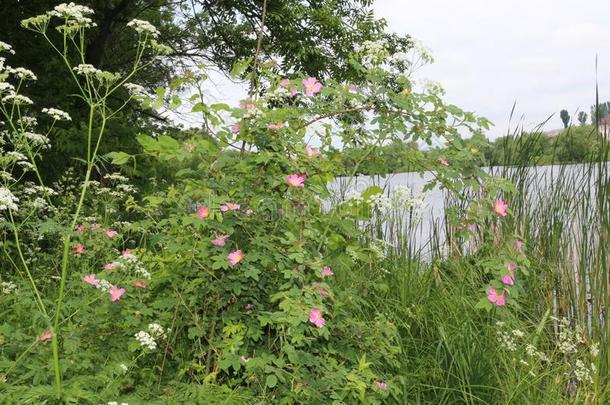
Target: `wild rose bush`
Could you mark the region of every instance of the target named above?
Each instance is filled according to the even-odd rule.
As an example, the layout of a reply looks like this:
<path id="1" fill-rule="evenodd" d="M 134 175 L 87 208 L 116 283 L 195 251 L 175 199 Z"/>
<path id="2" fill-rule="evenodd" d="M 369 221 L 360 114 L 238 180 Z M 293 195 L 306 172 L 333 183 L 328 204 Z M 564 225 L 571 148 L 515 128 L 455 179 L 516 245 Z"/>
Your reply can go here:
<path id="1" fill-rule="evenodd" d="M 68 402 L 198 400 L 235 396 L 237 402 L 268 400 L 283 403 L 381 403 L 399 395 L 396 327 L 382 314 L 370 313 L 366 322 L 351 317 L 362 310 L 349 289 L 350 273 L 368 271 L 378 256 L 355 223 L 370 218 L 374 205 L 368 200 L 358 205 L 322 209 L 330 194 L 327 187 L 339 165 L 327 157 L 337 142 L 377 146 L 395 140 L 443 141 L 447 147 L 441 156 L 417 154 L 412 159 L 422 170 L 434 170 L 437 183 L 468 203 L 466 209 L 452 214 L 466 237 L 478 230 L 494 252 L 478 264 L 492 284 L 482 288 L 483 307 L 504 307 L 517 294 L 525 259 L 521 259 L 522 244 L 497 238 L 508 209 L 498 197 L 511 188 L 483 173 L 480 154 L 466 148 L 459 132 L 478 132 L 489 123 L 442 101 L 442 90 L 436 85 L 419 86 L 410 74 L 416 67 L 396 44 L 367 43 L 355 53 L 353 62 L 368 78 L 357 85 L 301 76 L 277 77 L 267 70 L 258 71 L 259 91 L 236 106 L 206 103 L 196 95 L 188 99 L 207 125 L 203 134 L 181 142 L 169 136 L 137 136 L 144 153 L 135 157 L 118 150 L 107 157 L 124 172 L 92 179 L 106 125 L 124 106 L 111 110 L 107 97 L 121 90 L 148 107 L 161 107 L 169 98 L 173 108 L 180 103 L 179 90 L 199 83 L 206 75 L 191 72 L 153 98 L 128 80 L 142 67 L 139 59 L 145 51 L 161 56 L 168 50 L 156 41 L 157 30 L 145 21 L 131 21 L 137 40 L 137 56 L 132 72 L 124 76 L 73 62 L 71 55 L 84 56 L 83 37 L 91 24 L 89 8 L 69 4 L 23 22 L 24 27 L 44 36 L 57 20 L 65 49 L 55 48 L 81 91 L 89 112 L 84 178 L 76 185 L 44 186 L 35 161 L 52 143 L 48 135 L 36 135 L 33 102 L 21 93 L 35 74 L 0 63 L 1 111 L 4 117 L 1 201 L 4 268 L 1 301 L 9 309 L 1 326 L 2 395 L 14 401 L 62 400 Z M 169 173 L 149 195 L 137 194 L 125 174 L 136 176 L 147 171 Z M 51 121 L 69 120 L 69 113 L 47 108 Z M 465 189 L 479 194 L 478 199 L 466 198 Z M 40 184 L 25 184 L 30 177 Z M 243 74 L 247 63 L 235 70 Z M 3 51 L 13 50 L 2 42 Z"/>

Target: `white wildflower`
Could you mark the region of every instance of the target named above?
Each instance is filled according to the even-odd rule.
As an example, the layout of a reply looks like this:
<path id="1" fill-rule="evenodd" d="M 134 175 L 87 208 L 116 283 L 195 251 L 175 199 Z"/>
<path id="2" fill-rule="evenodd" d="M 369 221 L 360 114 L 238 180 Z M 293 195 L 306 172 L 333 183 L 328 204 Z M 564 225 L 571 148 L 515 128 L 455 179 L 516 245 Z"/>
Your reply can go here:
<path id="1" fill-rule="evenodd" d="M 99 283 L 96 286 L 96 287 L 104 292 L 108 292 L 113 286 L 111 283 L 104 279 L 99 279 Z"/>
<path id="2" fill-rule="evenodd" d="M 120 365 L 119 363 L 119 368 L 121 369 L 123 373 L 126 373 L 128 370 L 128 366 L 122 363 Z"/>
<path id="3" fill-rule="evenodd" d="M 48 115 L 55 120 L 61 121 L 62 120 L 67 121 L 71 121 L 72 120 L 69 114 L 59 109 L 53 108 L 44 108 L 43 107 L 42 112 Z"/>
<path id="4" fill-rule="evenodd" d="M 2 102 L 12 102 L 17 105 L 32 105 L 33 101 L 29 98 L 25 96 L 11 92 L 10 94 L 2 98 Z"/>
<path id="5" fill-rule="evenodd" d="M 79 65 L 73 68 L 73 70 L 75 70 L 77 74 L 82 75 L 95 75 L 102 72 L 102 71 L 94 67 L 93 65 L 89 64 L 79 64 Z"/>
<path id="6" fill-rule="evenodd" d="M 140 344 L 140 345 L 150 350 L 154 350 L 157 348 L 157 344 L 155 340 L 148 332 L 144 331 L 140 331 L 135 334 L 136 341 L 137 340 Z"/>
<path id="7" fill-rule="evenodd" d="M 150 35 L 154 38 L 158 37 L 159 33 L 156 27 L 149 22 L 144 20 L 134 19 L 127 24 L 127 26 L 132 28 L 140 34 Z"/>
<path id="8" fill-rule="evenodd" d="M 0 94 L 3 93 L 14 93 L 15 89 L 13 85 L 7 82 L 0 82 Z"/>
<path id="9" fill-rule="evenodd" d="M 590 349 L 590 353 L 593 358 L 597 357 L 599 354 L 599 344 L 597 343 L 595 343 L 591 345 Z"/>
<path id="10" fill-rule="evenodd" d="M 3 281 L 1 282 L 0 283 L 0 290 L 5 294 L 10 294 L 14 292 L 16 290 L 17 286 L 17 285 L 12 282 L 8 281 L 8 282 Z"/>
<path id="11" fill-rule="evenodd" d="M 90 18 L 85 16 L 94 14 L 94 10 L 88 7 L 80 5 L 70 2 L 69 4 L 63 3 L 55 7 L 54 10 L 47 13 L 48 15 L 74 21 L 75 23 L 86 26 L 93 26 L 95 25 Z"/>
<path id="12" fill-rule="evenodd" d="M 48 145 L 49 141 L 47 137 L 43 135 L 30 132 L 26 132 L 22 134 L 30 141 L 35 145 L 40 146 Z"/>
<path id="13" fill-rule="evenodd" d="M 37 80 L 37 76 L 30 70 L 22 67 L 17 67 L 19 68 L 15 68 L 11 69 L 11 73 L 16 77 L 19 79 L 24 80 L 33 80 L 33 81 Z"/>
<path id="14" fill-rule="evenodd" d="M 17 202 L 19 202 L 19 199 L 13 195 L 13 194 L 9 189 L 4 187 L 0 187 L 0 211 L 3 211 L 9 209 L 13 211 L 17 211 L 18 209 Z"/>
<path id="15" fill-rule="evenodd" d="M 576 378 L 579 382 L 585 382 L 592 383 L 593 379 L 591 375 L 591 370 L 586 366 L 582 360 L 576 360 L 574 371 L 574 374 Z"/>
<path id="16" fill-rule="evenodd" d="M 124 86 L 128 91 L 131 96 L 136 96 L 147 95 L 147 93 L 144 87 L 140 85 L 132 83 L 125 83 Z"/>
<path id="17" fill-rule="evenodd" d="M 15 54 L 15 52 L 12 48 L 12 46 L 2 41 L 0 41 L 0 52 L 7 52 L 13 54 Z"/>
<path id="18" fill-rule="evenodd" d="M 148 329 L 151 335 L 152 336 L 156 338 L 165 338 L 166 336 L 166 330 L 160 325 L 156 323 L 152 323 L 148 325 Z"/>

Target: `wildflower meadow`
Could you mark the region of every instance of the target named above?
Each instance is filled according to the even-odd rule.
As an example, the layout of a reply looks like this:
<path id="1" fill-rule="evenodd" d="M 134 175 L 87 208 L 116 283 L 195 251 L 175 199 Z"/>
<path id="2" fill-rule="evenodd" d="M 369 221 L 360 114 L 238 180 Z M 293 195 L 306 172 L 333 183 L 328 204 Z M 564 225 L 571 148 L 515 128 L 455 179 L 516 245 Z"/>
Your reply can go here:
<path id="1" fill-rule="evenodd" d="M 520 404 L 609 404 L 610 330 L 606 317 L 610 301 L 608 263 L 609 189 L 605 155 L 588 163 L 579 186 L 556 182 L 548 193 L 533 198 L 524 169 L 531 161 L 510 162 L 488 169 L 481 138 L 491 122 L 445 101 L 441 86 L 418 78 L 418 68 L 433 61 L 428 50 L 414 41 L 385 34 L 383 25 L 363 18 L 360 30 L 368 35 L 332 66 L 339 72 L 314 74 L 304 68 L 283 69 L 265 59 L 266 23 L 274 24 L 273 2 L 266 0 L 246 58 L 236 53 L 226 74 L 249 86 L 237 103 L 214 102 L 205 97 L 213 67 L 202 61 L 177 69 L 178 50 L 163 40 L 178 32 L 157 27 L 174 20 L 158 15 L 149 22 L 143 14 L 122 23 L 126 51 L 114 69 L 92 62 L 91 36 L 104 29 L 92 5 L 56 4 L 39 14 L 22 16 L 19 33 L 48 51 L 48 70 L 12 66 L 14 58 L 31 51 L 14 46 L 0 33 L 0 298 L 0 404 Z M 433 174 L 421 194 L 408 187 L 387 188 L 372 182 L 345 196 L 332 186 L 340 176 L 344 189 L 353 189 L 362 165 L 383 145 L 412 141 L 428 145 L 408 155 L 414 172 Z M 425 193 L 435 189 L 446 199 L 441 221 L 422 237 Z M 339 145 L 358 145 L 364 151 L 347 172 Z M 189 127 L 151 120 L 157 115 L 197 117 L 198 125 Z M 173 74 L 159 85 L 151 84 L 161 65 Z M 67 85 L 65 94 L 51 89 L 61 76 Z M 513 153 L 526 157 L 528 148 L 515 143 Z M 578 199 L 575 190 L 588 190 L 588 199 Z M 35 83 L 45 82 L 45 97 Z"/>

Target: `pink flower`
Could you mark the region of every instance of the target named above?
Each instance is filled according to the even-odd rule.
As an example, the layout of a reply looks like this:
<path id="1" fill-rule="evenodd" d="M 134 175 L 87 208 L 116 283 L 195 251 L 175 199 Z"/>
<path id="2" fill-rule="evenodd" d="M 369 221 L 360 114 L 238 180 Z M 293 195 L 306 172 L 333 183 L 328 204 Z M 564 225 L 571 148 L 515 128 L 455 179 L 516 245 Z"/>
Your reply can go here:
<path id="1" fill-rule="evenodd" d="M 358 91 L 358 89 L 356 85 L 355 84 L 351 84 L 350 86 L 349 84 L 347 91 L 350 93 L 357 93 Z"/>
<path id="2" fill-rule="evenodd" d="M 279 82 L 280 86 L 284 87 L 288 87 L 290 83 L 290 80 L 288 79 L 283 79 Z"/>
<path id="3" fill-rule="evenodd" d="M 319 294 L 324 297 L 328 297 L 330 295 L 328 291 L 323 287 L 321 285 L 317 284 L 316 287 Z"/>
<path id="4" fill-rule="evenodd" d="M 73 249 L 73 253 L 76 254 L 81 255 L 85 253 L 85 247 L 84 245 L 79 243 Z"/>
<path id="5" fill-rule="evenodd" d="M 110 229 L 108 229 L 105 231 L 105 235 L 109 238 L 113 238 L 118 235 L 118 232 L 114 230 Z"/>
<path id="6" fill-rule="evenodd" d="M 316 78 L 312 77 L 308 77 L 307 79 L 302 80 L 302 82 L 305 88 L 305 92 L 306 96 L 310 97 L 317 93 L 321 91 L 322 87 L 321 83 L 318 82 Z"/>
<path id="7" fill-rule="evenodd" d="M 214 238 L 211 242 L 214 246 L 224 247 L 226 243 L 226 239 L 230 236 L 228 235 L 219 235 L 221 236 L 217 236 L 215 240 Z"/>
<path id="8" fill-rule="evenodd" d="M 298 92 L 298 88 L 295 86 L 294 86 L 290 88 L 289 92 L 291 96 L 295 96 Z"/>
<path id="9" fill-rule="evenodd" d="M 449 166 L 449 162 L 445 159 L 443 158 L 439 158 L 439 161 L 441 165 L 445 166 Z"/>
<path id="10" fill-rule="evenodd" d="M 134 257 L 133 253 L 129 250 L 131 249 L 124 249 L 121 254 L 123 258 L 129 258 Z"/>
<path id="11" fill-rule="evenodd" d="M 507 215 L 507 210 L 508 206 L 504 201 L 500 199 L 496 199 L 494 208 L 494 212 L 498 215 L 504 217 Z"/>
<path id="12" fill-rule="evenodd" d="M 323 279 L 326 277 L 333 276 L 334 274 L 330 267 L 328 266 L 324 266 L 322 271 L 321 278 Z"/>
<path id="13" fill-rule="evenodd" d="M 91 225 L 91 229 L 96 229 L 100 227 L 100 225 L 96 223 L 95 223 Z"/>
<path id="14" fill-rule="evenodd" d="M 320 156 L 320 151 L 317 149 L 309 147 L 311 146 L 306 146 L 306 152 L 308 157 L 316 157 Z"/>
<path id="15" fill-rule="evenodd" d="M 110 298 L 112 302 L 115 302 L 121 299 L 121 297 L 126 293 L 125 289 L 117 287 L 118 286 L 112 286 L 108 292 L 109 292 Z"/>
<path id="16" fill-rule="evenodd" d="M 205 219 L 209 217 L 209 208 L 205 205 L 203 205 L 199 207 L 197 211 L 197 217 L 200 219 Z"/>
<path id="17" fill-rule="evenodd" d="M 106 263 L 104 266 L 104 270 L 107 271 L 111 271 L 116 269 L 121 266 L 119 262 L 112 262 L 110 263 Z"/>
<path id="18" fill-rule="evenodd" d="M 240 132 L 240 124 L 238 123 L 236 123 L 231 126 L 231 132 L 234 134 L 236 134 Z"/>
<path id="19" fill-rule="evenodd" d="M 387 384 L 385 382 L 379 381 L 375 381 L 374 383 L 376 387 L 380 389 L 385 390 L 387 389 Z"/>
<path id="20" fill-rule="evenodd" d="M 249 303 L 245 305 L 244 308 L 247 311 L 251 311 L 253 308 L 253 304 Z"/>
<path id="21" fill-rule="evenodd" d="M 82 278 L 84 282 L 96 287 L 99 285 L 100 281 L 96 278 L 96 274 L 89 274 L 91 275 L 87 275 Z"/>
<path id="22" fill-rule="evenodd" d="M 501 278 L 503 284 L 512 286 L 513 284 L 514 286 L 514 279 L 512 275 L 506 275 L 502 276 L 502 280 Z"/>
<path id="23" fill-rule="evenodd" d="M 512 263 L 508 263 L 507 266 L 508 271 L 512 274 L 510 275 L 514 275 L 515 269 L 516 271 L 517 265 L 515 263 L 511 262 Z"/>
<path id="24" fill-rule="evenodd" d="M 88 228 L 85 225 L 81 224 L 79 225 L 75 228 L 75 232 L 79 233 L 82 232 Z"/>
<path id="25" fill-rule="evenodd" d="M 136 280 L 134 283 L 134 285 L 136 288 L 145 289 L 148 287 L 146 283 L 144 281 L 140 280 Z"/>
<path id="26" fill-rule="evenodd" d="M 230 264 L 233 266 L 237 265 L 242 260 L 244 256 L 241 250 L 237 250 L 228 254 L 227 258 Z"/>
<path id="27" fill-rule="evenodd" d="M 273 123 L 268 125 L 268 129 L 277 130 L 282 129 L 288 127 L 288 124 L 284 123 Z"/>
<path id="28" fill-rule="evenodd" d="M 223 212 L 231 211 L 240 209 L 240 204 L 230 203 L 226 203 L 220 206 L 220 210 Z"/>
<path id="29" fill-rule="evenodd" d="M 45 330 L 37 337 L 37 340 L 42 342 L 47 341 L 52 339 L 53 334 L 51 330 L 49 329 Z"/>
<path id="30" fill-rule="evenodd" d="M 503 290 L 501 294 L 498 294 L 496 289 L 492 287 L 488 288 L 488 293 L 487 297 L 490 302 L 493 303 L 497 306 L 504 306 L 506 302 L 505 291 L 504 292 Z"/>
<path id="31" fill-rule="evenodd" d="M 321 313 L 321 309 L 317 307 L 313 307 L 310 311 L 309 316 L 309 322 L 316 326 L 317 328 L 321 328 L 325 326 L 326 320 L 322 317 Z"/>
<path id="32" fill-rule="evenodd" d="M 256 106 L 251 99 L 248 99 L 240 101 L 239 106 L 239 108 L 246 109 L 255 109 L 256 107 Z"/>
<path id="33" fill-rule="evenodd" d="M 305 177 L 304 175 L 295 174 L 291 174 L 287 176 L 286 180 L 289 186 L 296 188 L 302 188 L 304 187 Z"/>
<path id="34" fill-rule="evenodd" d="M 519 253 L 524 254 L 523 245 L 521 241 L 519 240 L 515 240 L 514 244 L 515 248 Z"/>

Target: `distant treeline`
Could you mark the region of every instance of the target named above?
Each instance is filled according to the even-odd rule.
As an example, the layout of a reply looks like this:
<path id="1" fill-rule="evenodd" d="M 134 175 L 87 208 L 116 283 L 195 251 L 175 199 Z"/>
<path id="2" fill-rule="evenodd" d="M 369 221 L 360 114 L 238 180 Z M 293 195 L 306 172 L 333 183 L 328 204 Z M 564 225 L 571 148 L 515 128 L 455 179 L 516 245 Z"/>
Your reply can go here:
<path id="1" fill-rule="evenodd" d="M 579 163 L 599 159 L 601 153 L 609 160 L 607 144 L 609 128 L 602 128 L 598 131 L 594 125 L 582 125 L 569 127 L 551 136 L 542 132 L 522 133 L 498 138 L 492 141 L 481 137 L 471 141 L 484 157 L 485 165 L 504 165 L 521 164 L 527 162 L 533 165 L 543 165 L 561 163 Z M 431 153 L 439 154 L 438 149 L 421 150 L 416 143 L 394 143 L 377 147 L 349 147 L 335 153 L 335 158 L 342 160 L 346 175 L 357 174 L 379 174 L 418 171 L 422 168 L 417 165 L 423 156 Z M 466 139 L 465 147 L 470 143 Z"/>

